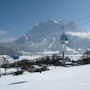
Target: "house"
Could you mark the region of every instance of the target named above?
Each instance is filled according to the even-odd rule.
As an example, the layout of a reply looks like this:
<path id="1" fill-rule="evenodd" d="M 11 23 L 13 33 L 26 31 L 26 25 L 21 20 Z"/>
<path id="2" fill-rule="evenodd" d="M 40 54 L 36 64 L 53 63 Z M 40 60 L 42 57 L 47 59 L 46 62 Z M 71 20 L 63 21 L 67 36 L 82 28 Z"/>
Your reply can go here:
<path id="1" fill-rule="evenodd" d="M 59 60 L 59 64 L 60 62 L 62 66 L 67 66 L 70 65 L 68 66 L 72 65 L 72 62 L 70 58 L 69 57 L 65 57 L 64 59 Z"/>
<path id="2" fill-rule="evenodd" d="M 21 68 L 30 72 L 39 72 L 49 70 L 48 67 L 49 66 L 41 65 L 43 66 L 34 65 L 30 65 L 28 66 L 24 66 Z"/>

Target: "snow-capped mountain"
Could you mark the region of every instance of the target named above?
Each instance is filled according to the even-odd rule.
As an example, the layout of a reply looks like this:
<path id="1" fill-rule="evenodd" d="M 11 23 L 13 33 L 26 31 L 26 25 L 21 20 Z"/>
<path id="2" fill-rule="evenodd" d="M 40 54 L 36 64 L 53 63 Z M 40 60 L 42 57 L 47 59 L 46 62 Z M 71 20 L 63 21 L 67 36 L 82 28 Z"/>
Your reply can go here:
<path id="1" fill-rule="evenodd" d="M 84 31 L 77 23 L 70 21 L 66 21 L 62 20 L 52 19 L 53 20 L 49 20 L 45 22 L 40 22 L 32 27 L 31 29 L 17 40 L 13 43 L 14 47 L 17 48 L 22 51 L 27 51 L 37 53 L 37 52 L 52 51 L 59 51 L 61 49 L 60 36 L 62 33 L 62 26 L 64 27 L 63 30 L 64 32 L 68 34 L 69 40 L 69 44 L 68 42 L 67 46 L 74 49 L 82 48 L 86 48 L 89 47 L 90 43 L 90 38 L 87 38 L 87 34 L 86 36 L 84 35 L 88 33 Z M 85 36 L 82 36 L 83 35 Z"/>

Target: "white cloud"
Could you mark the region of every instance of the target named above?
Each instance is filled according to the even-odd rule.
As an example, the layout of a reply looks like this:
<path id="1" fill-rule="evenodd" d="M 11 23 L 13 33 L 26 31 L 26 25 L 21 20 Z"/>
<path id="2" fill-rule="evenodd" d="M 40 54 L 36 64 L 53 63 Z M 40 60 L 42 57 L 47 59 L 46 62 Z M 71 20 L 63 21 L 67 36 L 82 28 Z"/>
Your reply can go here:
<path id="1" fill-rule="evenodd" d="M 8 39 L 4 38 L 0 40 L 0 43 L 8 43 L 12 42 L 16 40 L 16 38 L 6 38 Z"/>
<path id="2" fill-rule="evenodd" d="M 4 30 L 0 30 L 0 35 L 4 35 L 8 33 L 8 32 Z"/>
<path id="3" fill-rule="evenodd" d="M 77 36 L 78 37 L 90 39 L 90 32 L 68 32 L 66 33 L 73 36 Z"/>

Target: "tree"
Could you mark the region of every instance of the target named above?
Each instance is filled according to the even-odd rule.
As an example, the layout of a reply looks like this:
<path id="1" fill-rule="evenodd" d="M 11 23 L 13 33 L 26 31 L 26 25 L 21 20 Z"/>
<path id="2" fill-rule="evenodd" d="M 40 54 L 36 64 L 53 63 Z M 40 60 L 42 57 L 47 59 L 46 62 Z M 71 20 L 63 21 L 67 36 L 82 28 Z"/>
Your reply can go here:
<path id="1" fill-rule="evenodd" d="M 5 70 L 5 74 L 4 72 L 5 76 L 7 73 L 6 72 L 9 66 L 9 62 L 10 61 L 6 60 L 6 57 L 2 57 L 3 59 L 3 67 Z"/>

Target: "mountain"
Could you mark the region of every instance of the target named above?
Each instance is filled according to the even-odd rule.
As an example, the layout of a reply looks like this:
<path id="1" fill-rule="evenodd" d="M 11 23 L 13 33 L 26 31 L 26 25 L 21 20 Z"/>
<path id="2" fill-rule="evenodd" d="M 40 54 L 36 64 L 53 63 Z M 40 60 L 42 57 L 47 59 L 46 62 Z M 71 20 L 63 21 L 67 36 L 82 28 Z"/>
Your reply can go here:
<path id="1" fill-rule="evenodd" d="M 40 22 L 32 27 L 32 28 L 17 40 L 14 42 L 13 43 L 13 47 L 19 49 L 17 50 L 24 51 L 34 53 L 42 52 L 47 51 L 57 51 L 61 50 L 60 36 L 62 33 L 62 26 L 64 27 L 63 30 L 64 32 L 68 34 L 69 39 L 69 43 L 66 45 L 71 48 L 76 49 L 80 48 L 85 49 L 88 47 L 89 47 L 90 43 L 90 39 L 89 38 L 81 37 L 82 35 L 80 37 L 79 33 L 83 33 L 85 32 L 86 34 L 86 31 L 85 31 L 76 23 L 72 21 L 67 21 L 55 19 L 51 19 L 53 20 L 49 20 L 45 22 Z"/>
<path id="2" fill-rule="evenodd" d="M 3 47 L 0 46 L 0 55 L 7 55 L 12 56 L 17 54 L 17 52 L 9 48 Z"/>

